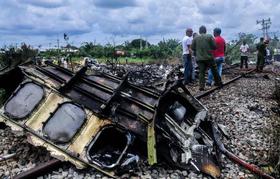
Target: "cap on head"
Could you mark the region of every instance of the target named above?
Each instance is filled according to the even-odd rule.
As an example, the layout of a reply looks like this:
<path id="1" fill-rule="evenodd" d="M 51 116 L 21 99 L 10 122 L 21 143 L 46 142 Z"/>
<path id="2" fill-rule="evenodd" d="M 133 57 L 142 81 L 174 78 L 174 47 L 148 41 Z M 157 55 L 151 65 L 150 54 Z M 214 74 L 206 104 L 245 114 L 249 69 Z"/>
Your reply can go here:
<path id="1" fill-rule="evenodd" d="M 206 34 L 207 31 L 205 26 L 203 24 L 199 29 L 199 33 L 202 34 Z"/>

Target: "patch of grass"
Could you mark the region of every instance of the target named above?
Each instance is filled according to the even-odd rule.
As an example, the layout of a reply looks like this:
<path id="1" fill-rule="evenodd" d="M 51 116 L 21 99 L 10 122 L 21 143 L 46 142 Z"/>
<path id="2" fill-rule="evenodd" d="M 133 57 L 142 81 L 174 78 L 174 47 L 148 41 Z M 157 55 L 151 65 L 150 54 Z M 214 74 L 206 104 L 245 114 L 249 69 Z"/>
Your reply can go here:
<path id="1" fill-rule="evenodd" d="M 121 57 L 117 59 L 118 61 L 118 63 L 123 64 L 129 63 L 129 64 L 133 63 L 131 64 L 140 64 L 145 63 L 143 64 L 153 63 L 157 63 L 161 60 L 157 59 L 145 58 L 129 58 Z M 101 59 L 97 59 L 99 63 L 115 62 L 116 62 L 116 61 L 112 59 L 107 59 L 103 58 Z"/>
<path id="2" fill-rule="evenodd" d="M 73 57 L 70 59 L 74 62 L 78 61 L 82 61 L 83 59 L 83 57 Z"/>
<path id="3" fill-rule="evenodd" d="M 161 59 L 145 58 L 141 58 L 123 57 L 119 57 L 117 63 L 122 64 L 127 64 L 125 63 L 132 64 L 161 64 L 172 63 L 170 64 L 177 63 L 181 63 L 180 58 L 178 62 L 178 58 Z M 105 64 L 114 62 L 115 63 L 116 63 L 115 59 L 109 58 L 97 58 L 97 61 L 100 63 L 105 63 Z M 83 64 L 84 57 L 73 56 L 75 57 L 71 57 L 72 62 L 76 64 Z M 57 59 L 56 57 L 55 59 Z"/>

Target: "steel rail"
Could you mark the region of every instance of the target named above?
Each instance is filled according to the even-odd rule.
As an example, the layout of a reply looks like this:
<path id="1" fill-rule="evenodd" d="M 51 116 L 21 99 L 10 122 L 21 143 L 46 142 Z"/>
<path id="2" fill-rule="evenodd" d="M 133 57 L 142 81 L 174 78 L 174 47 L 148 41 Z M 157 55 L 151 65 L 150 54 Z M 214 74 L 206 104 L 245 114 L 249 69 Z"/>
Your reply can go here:
<path id="1" fill-rule="evenodd" d="M 218 86 L 211 89 L 200 94 L 196 95 L 195 94 L 195 98 L 200 99 L 206 96 L 207 96 L 217 90 L 223 88 L 223 87 L 228 85 L 247 75 L 255 71 L 255 69 L 253 69 L 243 74 L 239 75 L 236 77 L 224 83 L 223 84 L 222 86 Z"/>
<path id="2" fill-rule="evenodd" d="M 41 176 L 46 173 L 56 169 L 63 164 L 65 164 L 65 162 L 63 162 L 57 159 L 53 159 L 47 162 L 43 163 L 42 163 L 35 167 L 29 170 L 23 172 L 13 177 L 15 179 L 20 179 L 35 178 L 39 176 Z M 234 78 L 224 83 L 222 87 L 215 87 L 201 94 L 197 95 L 195 95 L 195 98 L 200 99 L 206 96 L 207 96 L 217 90 L 222 88 L 227 85 L 228 85 L 245 76 L 255 71 L 255 69 L 253 69 L 249 71 Z M 144 89 L 143 91 L 145 91 Z"/>
<path id="3" fill-rule="evenodd" d="M 23 172 L 13 177 L 13 179 L 26 179 L 35 178 L 41 176 L 46 173 L 51 171 L 57 169 L 65 163 L 57 159 L 51 159 L 51 160 L 44 163 L 42 163 L 29 170 Z"/>

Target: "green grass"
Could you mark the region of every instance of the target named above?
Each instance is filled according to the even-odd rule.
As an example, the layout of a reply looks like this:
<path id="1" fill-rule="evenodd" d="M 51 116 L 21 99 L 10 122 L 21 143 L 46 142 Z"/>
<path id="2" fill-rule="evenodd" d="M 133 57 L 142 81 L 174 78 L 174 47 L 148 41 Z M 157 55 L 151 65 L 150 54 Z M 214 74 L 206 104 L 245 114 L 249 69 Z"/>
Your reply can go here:
<path id="1" fill-rule="evenodd" d="M 143 64 L 154 63 L 161 61 L 158 59 L 142 58 L 130 58 L 120 57 L 119 59 L 118 57 L 118 62 L 121 64 L 126 64 L 126 60 L 127 58 L 127 63 L 140 64 L 145 63 Z M 107 58 L 108 59 L 103 58 L 101 59 L 97 59 L 99 63 L 106 63 L 107 61 L 111 62 L 115 62 L 115 60 Z"/>
<path id="2" fill-rule="evenodd" d="M 74 62 L 83 60 L 83 57 L 73 57 L 70 59 Z"/>
<path id="3" fill-rule="evenodd" d="M 147 64 L 152 63 L 156 63 L 160 62 L 160 59 L 143 58 L 142 59 L 140 58 L 127 58 L 127 63 L 138 64 L 143 64 L 141 63 Z M 99 58 L 96 60 L 100 63 L 114 62 L 116 61 L 110 58 Z M 125 57 L 121 57 L 119 58 L 118 59 L 118 63 L 122 64 L 126 64 L 126 59 Z M 73 57 L 71 58 L 73 62 L 78 62 L 84 59 L 82 58 L 84 57 Z"/>
<path id="4" fill-rule="evenodd" d="M 145 58 L 141 58 L 123 57 L 119 57 L 118 59 L 118 63 L 122 64 L 126 64 L 126 58 L 128 64 L 146 64 L 161 63 L 165 63 L 171 60 L 165 59 L 161 59 Z M 109 62 L 111 63 L 116 61 L 114 60 L 113 62 L 113 59 L 109 58 L 97 58 L 97 61 L 100 63 L 105 63 Z M 84 57 L 79 57 L 73 56 L 75 57 L 71 57 L 72 62 L 77 63 L 81 63 L 83 61 Z"/>

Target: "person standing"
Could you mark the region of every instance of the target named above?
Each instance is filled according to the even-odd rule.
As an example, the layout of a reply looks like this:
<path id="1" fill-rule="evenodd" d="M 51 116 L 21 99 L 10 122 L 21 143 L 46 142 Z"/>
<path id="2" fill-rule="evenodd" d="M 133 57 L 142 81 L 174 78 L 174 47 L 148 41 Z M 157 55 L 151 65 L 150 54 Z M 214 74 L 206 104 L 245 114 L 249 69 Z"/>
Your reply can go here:
<path id="1" fill-rule="evenodd" d="M 245 68 L 248 69 L 248 61 L 249 47 L 248 45 L 244 40 L 242 44 L 240 47 L 241 56 L 240 69 L 244 68 L 243 67 L 243 64 L 245 64 Z"/>
<path id="2" fill-rule="evenodd" d="M 272 62 L 271 49 L 270 51 L 269 44 L 269 40 L 266 40 L 265 43 L 266 47 L 266 51 L 265 64 L 271 64 Z"/>
<path id="3" fill-rule="evenodd" d="M 68 63 L 66 58 L 63 58 L 63 67 L 67 69 L 68 67 Z"/>
<path id="4" fill-rule="evenodd" d="M 264 42 L 264 38 L 262 37 L 261 36 L 260 41 L 257 45 L 257 51 L 258 49 L 257 58 L 257 63 L 256 68 L 257 72 L 262 72 L 264 66 L 266 53 L 266 46 Z"/>
<path id="5" fill-rule="evenodd" d="M 213 52 L 214 59 L 216 63 L 219 76 L 222 77 L 222 64 L 225 60 L 225 57 L 226 45 L 225 41 L 223 37 L 221 37 L 221 29 L 219 28 L 215 28 L 213 32 L 213 34 L 215 38 L 216 48 Z M 212 71 L 210 68 L 208 71 L 208 83 L 206 83 L 210 86 L 212 85 L 213 77 Z"/>
<path id="6" fill-rule="evenodd" d="M 183 39 L 182 41 L 183 55 L 184 73 L 184 84 L 188 84 L 192 82 L 192 72 L 193 68 L 192 63 L 192 53 L 191 46 L 193 38 L 192 39 L 192 34 L 193 32 L 191 28 L 188 28 L 186 31 L 186 35 Z"/>
<path id="7" fill-rule="evenodd" d="M 207 34 L 206 35 L 207 30 L 205 26 L 201 26 L 199 29 L 199 35 L 193 39 L 192 45 L 191 47 L 195 54 L 196 54 L 197 62 L 199 69 L 199 90 L 202 91 L 205 89 L 205 73 L 208 66 L 212 71 L 214 78 L 216 87 L 217 86 L 222 86 L 222 82 L 217 70 L 217 66 L 214 60 L 214 58 L 212 52 L 216 49 L 216 45 L 214 39 L 211 35 Z"/>
<path id="8" fill-rule="evenodd" d="M 192 70 L 193 68 L 192 73 L 192 81 L 194 82 L 196 79 L 196 70 L 195 70 L 197 67 L 196 59 L 196 55 L 194 51 L 192 54 L 192 68 L 193 66 Z M 193 39 L 199 34 L 195 33 L 197 32 L 193 33 Z"/>

